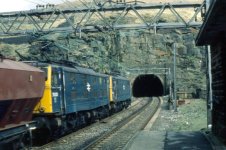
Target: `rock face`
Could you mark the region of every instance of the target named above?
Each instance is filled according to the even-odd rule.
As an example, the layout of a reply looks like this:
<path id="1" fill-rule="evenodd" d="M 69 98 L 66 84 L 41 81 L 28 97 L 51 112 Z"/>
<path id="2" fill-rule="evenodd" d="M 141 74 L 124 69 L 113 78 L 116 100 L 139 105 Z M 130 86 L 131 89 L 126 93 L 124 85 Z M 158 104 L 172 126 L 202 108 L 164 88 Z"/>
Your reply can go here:
<path id="1" fill-rule="evenodd" d="M 173 65 L 173 43 L 176 43 L 177 73 L 177 91 L 185 91 L 193 94 L 193 96 L 197 96 L 197 90 L 201 91 L 205 90 L 206 81 L 205 76 L 205 68 L 206 63 L 205 58 L 205 50 L 201 47 L 195 47 L 194 40 L 198 31 L 193 29 L 174 29 L 169 30 L 163 29 L 165 30 L 159 30 L 156 35 L 152 31 L 142 30 L 119 31 L 112 33 L 90 33 L 88 34 L 82 33 L 82 35 L 56 33 L 39 37 L 27 44 L 22 46 L 17 43 L 13 44 L 12 42 L 8 45 L 1 42 L 1 53 L 7 56 L 14 56 L 18 58 L 18 56 L 15 52 L 16 49 L 23 57 L 23 59 L 34 60 L 39 60 L 56 61 L 67 60 L 76 62 L 80 66 L 93 68 L 94 70 L 105 73 L 120 72 L 132 79 L 145 71 L 133 74 L 128 69 L 141 68 L 167 67 L 172 69 Z"/>

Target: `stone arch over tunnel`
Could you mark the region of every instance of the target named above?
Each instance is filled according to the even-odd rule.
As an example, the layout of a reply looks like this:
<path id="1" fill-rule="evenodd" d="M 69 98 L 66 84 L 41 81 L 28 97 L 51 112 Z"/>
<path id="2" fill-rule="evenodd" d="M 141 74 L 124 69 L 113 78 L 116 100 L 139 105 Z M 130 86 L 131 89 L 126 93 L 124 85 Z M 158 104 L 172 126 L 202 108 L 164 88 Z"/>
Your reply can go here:
<path id="1" fill-rule="evenodd" d="M 162 96 L 164 93 L 163 83 L 159 77 L 153 74 L 145 74 L 143 75 L 139 75 L 139 76 L 135 78 L 132 88 L 133 96 L 136 97 L 145 97 Z"/>

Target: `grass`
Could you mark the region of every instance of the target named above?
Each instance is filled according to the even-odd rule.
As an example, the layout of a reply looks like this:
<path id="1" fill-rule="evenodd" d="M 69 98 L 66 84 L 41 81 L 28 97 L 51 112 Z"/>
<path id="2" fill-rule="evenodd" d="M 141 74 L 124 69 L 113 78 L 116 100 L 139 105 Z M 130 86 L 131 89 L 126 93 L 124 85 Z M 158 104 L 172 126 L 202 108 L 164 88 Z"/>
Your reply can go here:
<path id="1" fill-rule="evenodd" d="M 189 104 L 185 104 L 178 107 L 177 112 L 172 111 L 174 110 L 169 110 L 165 109 L 167 104 L 168 103 L 164 102 L 163 107 L 158 117 L 151 130 L 156 131 L 198 131 L 202 129 L 207 127 L 207 118 L 206 101 L 204 100 L 198 99 L 196 100 L 191 100 Z"/>

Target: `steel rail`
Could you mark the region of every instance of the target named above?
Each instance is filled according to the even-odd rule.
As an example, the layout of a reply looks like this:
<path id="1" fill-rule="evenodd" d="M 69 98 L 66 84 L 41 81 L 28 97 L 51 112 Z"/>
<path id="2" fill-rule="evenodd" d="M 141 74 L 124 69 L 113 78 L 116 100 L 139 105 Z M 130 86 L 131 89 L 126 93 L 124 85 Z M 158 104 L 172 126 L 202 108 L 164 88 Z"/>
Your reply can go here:
<path id="1" fill-rule="evenodd" d="M 106 139 L 109 139 L 109 137 L 117 132 L 120 132 L 120 128 L 121 129 L 124 127 L 135 118 L 138 116 L 144 111 L 150 107 L 150 103 L 152 105 L 156 104 L 152 101 L 148 101 L 150 102 L 142 108 L 133 113 L 132 115 L 118 123 L 113 129 L 107 132 L 95 140 L 93 141 L 82 149 L 83 150 L 94 149 Z M 147 118 L 149 119 L 145 120 L 145 123 L 137 130 L 140 130 L 144 128 L 146 126 L 150 119 L 155 113 L 160 105 L 160 101 L 159 99 L 157 106 L 153 111 L 153 112 L 150 117 Z M 131 138 L 127 139 L 130 140 L 130 139 Z"/>
<path id="2" fill-rule="evenodd" d="M 137 106 L 141 103 L 139 102 L 136 100 L 137 101 L 133 101 L 131 105 L 128 109 L 125 109 L 112 115 L 97 122 L 95 122 L 74 132 L 72 132 L 59 138 L 60 139 L 57 139 L 41 146 L 35 146 L 32 148 L 33 150 L 40 149 L 47 149 L 52 147 L 52 145 L 57 145 L 55 144 L 62 142 L 60 141 L 65 141 L 65 139 L 69 138 L 75 134 L 77 134 L 75 135 L 77 136 L 72 139 L 76 139 L 76 137 L 77 137 L 85 131 L 91 129 L 96 126 L 100 124 L 100 123 L 109 122 L 109 121 L 114 119 L 115 118 L 119 115 L 124 113 L 124 112 L 136 107 Z"/>

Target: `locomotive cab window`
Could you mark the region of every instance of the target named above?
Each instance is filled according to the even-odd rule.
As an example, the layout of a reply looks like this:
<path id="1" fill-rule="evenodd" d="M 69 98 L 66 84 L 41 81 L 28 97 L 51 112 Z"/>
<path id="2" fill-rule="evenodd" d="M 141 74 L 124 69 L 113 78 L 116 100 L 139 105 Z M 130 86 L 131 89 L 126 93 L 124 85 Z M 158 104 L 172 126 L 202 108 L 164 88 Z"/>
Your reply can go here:
<path id="1" fill-rule="evenodd" d="M 60 81 L 59 78 L 60 74 L 55 70 L 53 70 L 52 73 L 52 86 L 59 86 L 60 85 Z"/>

